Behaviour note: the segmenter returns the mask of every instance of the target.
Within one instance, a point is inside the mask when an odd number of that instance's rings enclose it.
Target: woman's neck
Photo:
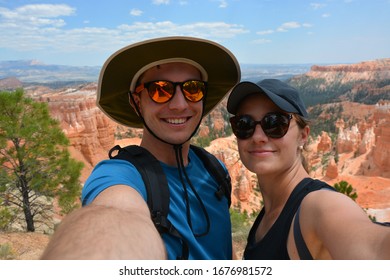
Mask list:
[[[287,200],[294,189],[300,181],[309,176],[309,175],[303,167],[302,164],[300,164],[288,171],[284,171],[282,174],[266,175],[262,174],[257,176],[260,189],[263,199],[265,211],[269,213],[277,209],[282,209]]]

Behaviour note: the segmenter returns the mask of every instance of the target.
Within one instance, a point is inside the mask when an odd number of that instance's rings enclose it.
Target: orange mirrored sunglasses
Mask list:
[[[189,80],[182,82],[175,82],[163,80],[157,80],[139,84],[135,89],[135,93],[139,93],[146,88],[150,97],[154,102],[162,104],[167,102],[172,99],[176,92],[177,85],[179,85],[182,92],[187,100],[191,102],[198,102],[202,100],[206,94],[207,88],[207,84],[205,81],[193,80]]]

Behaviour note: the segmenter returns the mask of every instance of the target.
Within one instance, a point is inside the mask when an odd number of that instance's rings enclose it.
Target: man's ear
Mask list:
[[[134,111],[138,114],[139,111],[141,111],[140,100],[140,94],[129,93],[129,102]]]

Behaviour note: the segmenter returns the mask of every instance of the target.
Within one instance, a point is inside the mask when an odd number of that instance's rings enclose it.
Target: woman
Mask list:
[[[257,174],[258,182],[263,198],[264,206],[251,229],[243,259],[390,259],[390,228],[373,223],[366,214],[353,200],[320,181],[311,179],[303,163],[302,151],[309,138],[308,114],[297,90],[287,84],[275,79],[266,79],[256,84],[251,82],[241,82],[234,87],[228,99],[227,110],[235,116],[230,119],[233,131],[237,138],[237,144],[242,163],[251,171]]]

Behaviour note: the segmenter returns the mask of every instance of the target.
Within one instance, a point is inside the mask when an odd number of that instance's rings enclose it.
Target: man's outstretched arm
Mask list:
[[[42,259],[72,259],[77,260],[84,259],[166,259],[166,252],[163,242],[159,234],[150,218],[150,213],[146,203],[140,195],[133,189],[127,186],[112,186],[99,194],[91,204],[75,211],[65,217],[52,237],[41,258]]]

